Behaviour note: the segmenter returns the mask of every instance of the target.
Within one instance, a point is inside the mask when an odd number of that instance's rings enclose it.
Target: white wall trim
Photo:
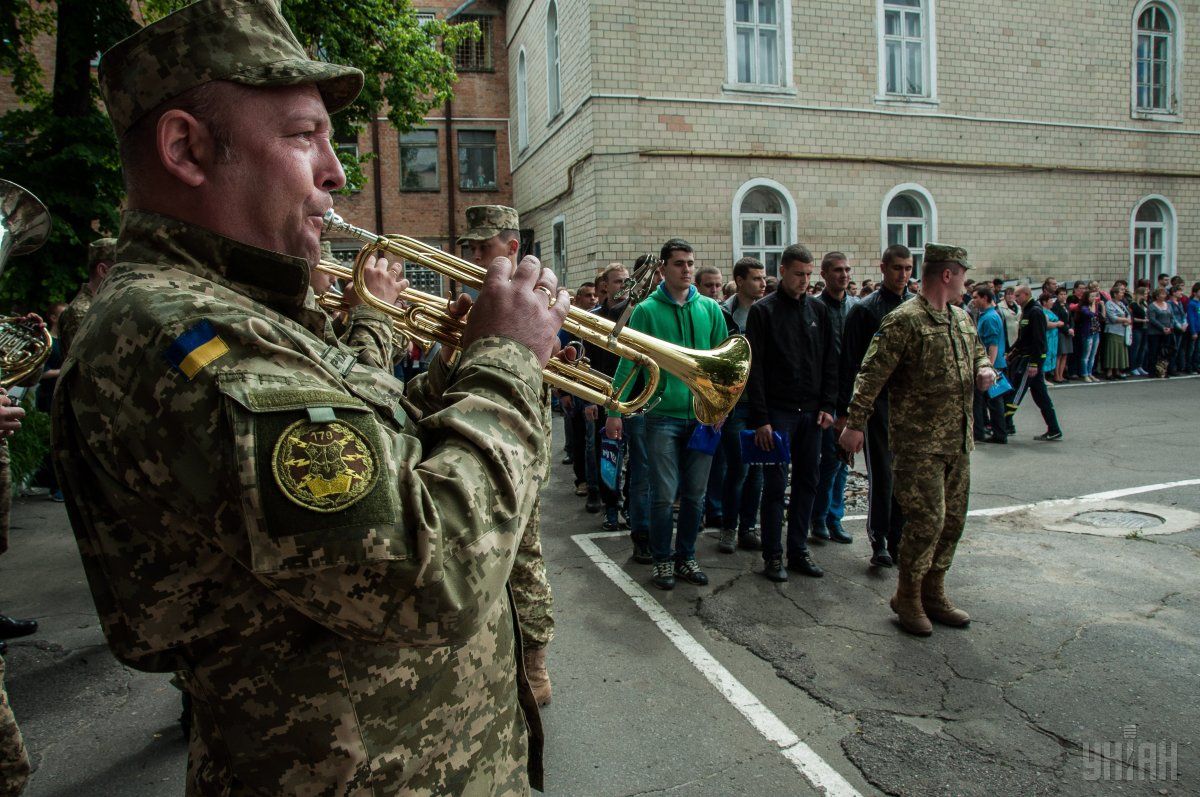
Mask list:
[[[562,112],[562,81],[561,66],[562,62],[560,33],[561,25],[557,0],[550,0],[546,9],[544,29],[546,44],[546,75],[547,119],[552,120]],[[551,92],[550,25],[550,10],[553,9],[555,25],[554,30],[554,47],[556,78],[557,92]],[[557,107],[552,101],[556,101]]]
[[[770,178],[753,178],[743,183],[734,194],[731,207],[731,235],[733,244],[734,262],[742,257],[742,246],[740,220],[740,210],[743,200],[750,191],[758,187],[767,187],[777,192],[782,198],[786,206],[785,215],[788,220],[788,229],[784,231],[783,246],[785,247],[797,242],[799,238],[797,208],[796,204],[789,190],[782,184]]]
[[[782,35],[779,46],[783,55],[782,72],[782,82],[778,84],[741,84],[737,79],[735,0],[725,0],[726,62],[726,80],[724,90],[770,91],[773,85],[778,92],[794,88],[794,62],[792,13],[791,0],[777,0],[779,11],[779,27]]]
[[[1175,207],[1171,200],[1161,194],[1150,194],[1143,197],[1133,204],[1130,212],[1128,234],[1128,281],[1131,291],[1136,284],[1136,277],[1134,273],[1134,253],[1136,218],[1138,212],[1142,206],[1148,202],[1155,201],[1161,204],[1166,210],[1168,217],[1166,223],[1167,228],[1164,240],[1166,249],[1165,256],[1165,270],[1173,276],[1177,274],[1177,259],[1178,215]],[[1152,276],[1151,288],[1155,286]]]
[[[517,154],[522,152],[529,146],[528,79],[528,59],[523,44],[518,51],[516,74],[517,136]]]
[[[1135,6],[1131,17],[1130,42],[1130,105],[1132,118],[1162,121],[1177,121],[1182,113],[1183,97],[1184,53],[1184,19],[1181,11],[1173,0],[1140,0]],[[1172,45],[1171,108],[1164,111],[1139,109],[1137,102],[1137,54],[1138,20],[1141,14],[1151,5],[1158,5],[1167,10],[1172,18]]]
[[[901,194],[910,194],[917,198],[926,213],[926,243],[933,242],[938,242],[938,210],[932,195],[925,187],[917,183],[904,183],[894,187],[884,197],[880,207],[880,250],[881,254],[888,246],[887,235],[888,206],[895,197]]]

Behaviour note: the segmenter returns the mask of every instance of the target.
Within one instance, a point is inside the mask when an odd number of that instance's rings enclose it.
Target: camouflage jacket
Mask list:
[[[68,306],[59,317],[59,335],[60,345],[64,359],[70,350],[70,346],[78,331],[84,317],[90,309],[94,298],[94,294],[89,283],[85,282]]]
[[[521,794],[540,781],[540,749],[526,740],[541,733],[536,714],[521,716],[512,612],[505,585],[540,482],[526,478],[547,445],[539,420],[540,370],[530,351],[497,336],[474,342],[445,381],[439,408],[424,415],[391,374],[356,362],[356,353],[338,342],[324,312],[312,305],[305,262],[247,246],[162,216],[129,210],[124,217],[117,258],[63,368],[53,410],[55,459],[90,585],[109,644],[122,662],[149,671],[178,671],[196,706],[190,794],[223,794],[235,783],[249,794]],[[376,333],[390,346],[391,325],[382,319]]]
[[[966,311],[949,304],[944,312],[935,310],[924,297],[919,296],[887,314],[871,342],[854,385],[847,423],[849,429],[864,430],[878,393],[887,386],[890,401],[889,443],[896,455],[922,453],[952,454],[969,451],[973,448],[972,423],[975,378],[979,370],[991,364],[977,337],[975,326]]]

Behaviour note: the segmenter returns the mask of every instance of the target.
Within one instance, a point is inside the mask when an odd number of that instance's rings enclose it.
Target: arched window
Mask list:
[[[923,187],[915,184],[907,184],[894,188],[885,198],[883,206],[883,248],[896,244],[903,244],[912,251],[915,268],[919,269],[923,259],[923,248],[928,241],[933,240],[936,234],[936,210],[931,197]]]
[[[548,117],[552,119],[561,111],[560,84],[560,66],[557,3],[551,0],[547,11],[546,24],[547,82],[548,110]]]
[[[1135,9],[1133,95],[1134,113],[1173,114],[1178,111],[1179,43],[1181,38],[1180,21],[1173,4],[1159,0],[1152,2],[1144,0]]]
[[[1135,284],[1138,279],[1149,279],[1152,285],[1159,274],[1166,273],[1174,275],[1175,271],[1174,253],[1175,223],[1174,211],[1168,201],[1161,197],[1147,197],[1136,206],[1133,213],[1131,257],[1132,263],[1131,284]]]
[[[517,85],[516,89],[517,101],[517,125],[518,151],[523,151],[528,145],[528,121],[526,56],[524,47],[519,52],[517,68]]]
[[[794,239],[796,218],[794,202],[784,187],[774,181],[766,179],[755,179],[744,184],[735,195],[733,209],[734,260],[744,257],[754,257],[764,264],[768,275],[777,276],[782,252]]]

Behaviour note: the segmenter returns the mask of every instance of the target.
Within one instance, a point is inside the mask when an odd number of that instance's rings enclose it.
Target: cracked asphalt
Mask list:
[[[938,628],[929,640],[901,635],[887,606],[895,574],[870,572],[862,520],[847,522],[855,544],[813,547],[827,577],[773,584],[760,577],[757,553],[717,554],[712,534],[702,537],[699,559],[713,580],[707,589],[681,585],[668,594],[649,589],[647,568],[629,562],[624,538],[596,539],[600,548],[642,585],[693,637],[799,737],[864,795],[1199,795],[1200,773],[1196,720],[1200,711],[1200,526],[1168,536],[1108,537],[1049,531],[1039,525],[1037,511],[971,518],[947,587],[974,619],[968,630]],[[790,762],[734,709],[570,538],[600,529],[569,488],[569,468],[558,465],[544,493],[544,541],[559,627],[549,656],[555,699],[543,716],[547,732],[547,794],[589,797],[648,795],[816,795]],[[178,695],[164,676],[133,672],[115,662],[104,646],[62,506],[40,499],[22,499],[14,505],[11,552],[0,558],[0,611],[41,621],[41,633],[9,644],[9,691],[38,768],[26,795],[182,795],[186,749],[177,731]],[[1196,424],[1200,379],[1052,390],[1067,437],[1059,445],[1031,441],[1043,429],[1031,402],[1017,415],[1018,434],[1007,447],[989,446],[973,455],[972,509],[993,508],[1200,477],[1200,427]],[[1136,495],[1129,500],[1200,513],[1200,489],[1194,486]]]

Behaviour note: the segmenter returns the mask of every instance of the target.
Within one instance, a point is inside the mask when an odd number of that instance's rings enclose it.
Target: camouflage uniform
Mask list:
[[[920,581],[928,570],[943,572],[949,568],[965,523],[970,476],[969,453],[973,447],[973,402],[976,373],[991,366],[968,313],[952,304],[942,311],[935,310],[925,298],[920,296],[893,309],[885,318],[870,345],[855,384],[846,426],[859,432],[865,428],[876,398],[886,384],[890,401],[889,438],[894,457],[895,494],[904,513],[905,525],[899,548],[900,577]]]
[[[126,211],[116,261],[63,366],[53,408],[55,463],[100,620],[111,648],[123,663],[147,671],[178,672],[194,704],[187,794],[520,795],[541,784],[540,725],[516,652],[515,624],[507,582],[538,485],[527,478],[546,442],[536,419],[542,374],[530,350],[504,337],[485,337],[467,348],[443,385],[418,386],[406,396],[392,374],[360,364],[312,302],[307,262],[240,243],[159,214]],[[99,79],[118,136],[150,109],[194,86],[221,79],[262,86],[316,83],[331,113],[345,106],[362,86],[361,72],[308,60],[271,0],[202,0],[143,30],[104,55]],[[390,345],[391,326],[376,331]]]
[[[541,650],[550,644],[554,634],[553,601],[540,539],[540,498],[535,505],[530,521],[524,531],[511,578],[511,584],[520,625],[522,647],[527,650]],[[506,230],[519,230],[519,216],[513,208],[499,205],[468,206],[465,213],[469,229],[458,241],[460,245],[473,240],[487,240]],[[550,390],[542,388],[541,418],[547,441],[551,438]],[[549,451],[548,445],[546,450],[540,453],[536,473],[541,484],[548,480],[550,472]]]
[[[21,792],[30,774],[30,766],[23,740],[7,698],[5,682],[5,661],[0,657],[0,797],[14,797]],[[3,439],[0,443],[0,553],[7,551],[7,540],[11,502],[11,489],[8,441]]]
[[[112,238],[103,238],[92,242],[89,246],[88,268],[89,280],[84,282],[74,298],[60,316],[58,321],[60,346],[64,359],[69,351],[70,345],[78,331],[83,319],[90,307],[94,298],[94,292],[90,284],[91,272],[99,262],[113,263],[116,240]]]

